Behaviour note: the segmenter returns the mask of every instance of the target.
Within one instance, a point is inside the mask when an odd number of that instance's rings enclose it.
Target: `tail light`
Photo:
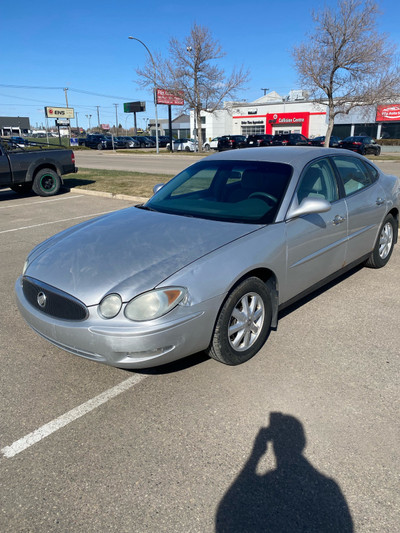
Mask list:
[[[75,164],[75,155],[73,151],[72,150],[71,159],[74,166]]]
[[[352,144],[355,145],[360,146],[363,144],[360,142],[353,142]]]
[[[289,141],[287,140],[283,140],[282,143],[282,145],[287,145]]]

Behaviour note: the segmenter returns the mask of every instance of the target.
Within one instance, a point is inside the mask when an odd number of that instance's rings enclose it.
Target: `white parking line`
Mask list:
[[[0,234],[4,234],[6,233],[24,230],[34,228],[51,224],[54,224],[62,222],[66,222],[79,219],[85,218],[89,218],[106,214],[110,213],[115,211],[116,210],[112,210],[108,211],[79,216],[65,219],[61,219],[53,221],[38,224],[27,226],[16,228],[0,231]]]
[[[136,374],[126,380],[95,397],[46,424],[22,438],[16,441],[12,444],[1,449],[2,454],[7,458],[11,458],[15,456],[63,427],[93,410],[102,404],[131,388],[149,376],[146,375]]]
[[[13,204],[4,206],[0,206],[0,209],[10,209],[16,207],[24,207],[30,205],[36,205],[40,203],[51,203],[57,201],[63,201],[75,198],[83,198],[83,196],[81,195],[75,195],[66,197],[50,199],[45,200],[26,203],[20,204]]]

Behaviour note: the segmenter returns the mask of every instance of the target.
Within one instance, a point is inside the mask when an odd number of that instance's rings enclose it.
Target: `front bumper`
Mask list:
[[[73,321],[58,319],[43,313],[32,306],[23,293],[20,277],[15,284],[17,303],[22,316],[31,328],[48,341],[61,348],[78,356],[117,367],[131,369],[147,368],[171,362],[206,349],[210,342],[220,302],[219,298],[191,306],[178,306],[167,315],[157,320],[140,323],[131,322],[124,318],[105,320],[98,315],[96,306],[90,308],[87,320]]]

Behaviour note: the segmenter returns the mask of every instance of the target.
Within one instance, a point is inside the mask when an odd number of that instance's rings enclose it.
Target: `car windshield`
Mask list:
[[[224,221],[243,223],[264,224],[273,222],[280,205],[293,170],[291,166],[283,163],[251,161],[203,161],[189,167],[165,185],[142,207],[165,213]]]

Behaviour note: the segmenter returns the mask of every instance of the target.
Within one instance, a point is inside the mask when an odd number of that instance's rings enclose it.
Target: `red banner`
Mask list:
[[[163,89],[157,89],[156,92],[156,102],[157,104],[178,105],[184,105],[184,99]]]
[[[376,121],[400,121],[400,104],[389,104],[384,105],[377,105]]]

